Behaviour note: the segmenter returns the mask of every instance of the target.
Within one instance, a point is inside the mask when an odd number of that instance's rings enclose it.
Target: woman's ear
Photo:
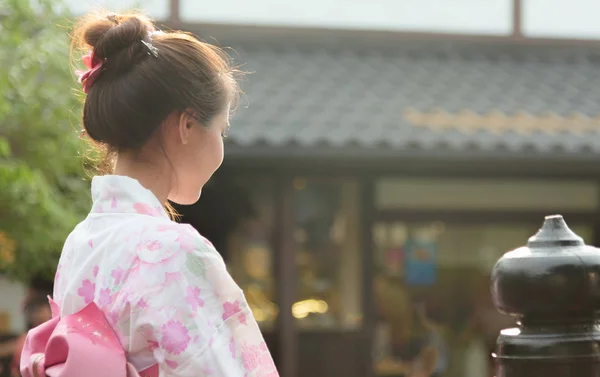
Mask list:
[[[184,111],[179,115],[178,128],[180,140],[182,144],[187,144],[191,130],[192,124],[193,126],[194,119],[188,111]]]

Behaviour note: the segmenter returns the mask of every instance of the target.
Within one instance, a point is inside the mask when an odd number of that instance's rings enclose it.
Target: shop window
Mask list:
[[[361,260],[359,210],[359,185],[353,181],[314,181],[298,178],[294,180],[294,235],[297,272],[297,282],[296,301],[291,309],[298,329],[317,329],[322,328],[353,329],[359,327],[362,321],[361,302]]]
[[[235,226],[228,236],[227,243],[228,267],[233,277],[243,290],[253,314],[262,330],[272,330],[278,314],[278,308],[275,301],[275,286],[273,268],[273,240],[275,205],[274,196],[274,186],[271,180],[249,179],[244,179],[231,183],[239,189],[235,191],[245,196],[244,201],[237,199],[245,208]]]
[[[378,319],[375,333],[374,354],[376,375],[412,375],[417,372],[450,377],[481,377],[492,376],[490,355],[500,330],[514,325],[514,320],[499,314],[493,306],[490,294],[490,273],[494,263],[506,252],[526,244],[529,237],[535,234],[540,224],[502,224],[494,223],[464,224],[433,221],[429,223],[384,222],[375,224],[373,231],[376,247],[374,289],[374,299]],[[592,227],[584,224],[572,224],[571,228],[589,244],[592,236]]]

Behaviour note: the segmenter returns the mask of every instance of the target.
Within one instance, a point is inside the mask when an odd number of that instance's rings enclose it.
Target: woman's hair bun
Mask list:
[[[92,48],[96,56],[101,59],[106,59],[118,53],[143,40],[148,40],[149,34],[155,30],[152,21],[148,18],[139,14],[122,14],[111,13],[107,14],[91,14],[81,20],[75,30],[76,38],[80,47],[85,47]]]
[[[157,33],[152,20],[141,14],[92,13],[83,17],[75,27],[72,47],[85,51],[84,63],[88,69],[80,76],[86,94],[83,109],[83,123],[87,137],[107,147],[109,152],[138,151],[155,135],[169,115],[185,110],[194,115],[199,124],[208,127],[213,118],[227,109],[239,91],[235,75],[237,70],[230,65],[230,59],[224,51],[215,46],[202,42],[188,33],[176,31]]]

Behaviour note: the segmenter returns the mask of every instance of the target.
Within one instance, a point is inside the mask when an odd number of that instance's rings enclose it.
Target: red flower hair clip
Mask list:
[[[82,86],[84,93],[87,93],[89,89],[95,80],[101,72],[102,64],[103,62],[95,56],[93,51],[86,55],[82,57],[83,62],[87,69],[86,71],[77,71],[76,73],[79,77],[78,81]]]

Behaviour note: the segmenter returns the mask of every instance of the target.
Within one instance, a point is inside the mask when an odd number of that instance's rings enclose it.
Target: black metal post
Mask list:
[[[570,230],[560,215],[546,217],[544,224],[537,234],[530,238],[527,245],[505,254],[496,264],[492,273],[492,293],[494,304],[500,312],[518,318],[517,327],[503,330],[498,337],[495,357],[497,377],[600,377],[600,329],[598,325],[598,313],[600,309],[600,249],[585,245],[582,239]]]

